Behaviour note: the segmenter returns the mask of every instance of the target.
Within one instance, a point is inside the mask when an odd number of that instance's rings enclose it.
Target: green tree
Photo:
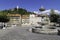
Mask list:
[[[50,21],[53,22],[57,22],[58,17],[59,19],[59,14],[55,13],[53,9],[51,9],[50,16]]]
[[[9,22],[9,18],[6,17],[8,16],[0,16],[0,22],[6,23],[4,22]]]
[[[2,10],[4,11],[0,11],[0,22],[8,22],[9,20],[8,16],[7,18],[8,10]]]

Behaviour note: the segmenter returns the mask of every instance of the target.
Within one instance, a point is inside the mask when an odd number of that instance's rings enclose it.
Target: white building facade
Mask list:
[[[41,22],[41,17],[37,17],[37,15],[33,14],[31,14],[30,17],[30,24],[33,25],[38,25],[38,22]]]

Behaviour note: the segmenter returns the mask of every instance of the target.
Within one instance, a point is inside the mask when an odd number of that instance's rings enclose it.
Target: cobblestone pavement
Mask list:
[[[0,35],[0,40],[60,40],[60,36],[56,35],[50,35],[38,34],[29,32],[27,29],[29,29],[29,27],[14,27],[9,29],[3,30],[0,32],[1,37]],[[2,31],[3,31],[3,32],[2,33]]]

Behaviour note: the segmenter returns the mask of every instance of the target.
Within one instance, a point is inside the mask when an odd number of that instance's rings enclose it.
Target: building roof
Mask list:
[[[26,19],[29,18],[29,15],[22,15],[22,19]]]
[[[9,12],[7,16],[22,16],[19,14],[9,14]]]

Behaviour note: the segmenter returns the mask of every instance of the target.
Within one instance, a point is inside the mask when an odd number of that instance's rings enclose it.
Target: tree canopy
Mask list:
[[[8,16],[7,18],[8,10],[2,10],[4,11],[0,11],[0,22],[8,22],[9,20]]]
[[[4,23],[9,21],[10,20],[6,17],[8,16],[0,16],[0,22],[4,22]]]
[[[14,8],[9,10],[8,9],[8,13],[13,13],[11,14],[16,13],[14,14],[18,13],[16,14],[27,15],[32,13],[33,12],[29,12],[25,9],[21,8],[16,9],[18,8]]]
[[[58,19],[60,15],[56,13],[55,13],[53,9],[51,9],[50,14],[50,21],[53,22],[57,22]]]

